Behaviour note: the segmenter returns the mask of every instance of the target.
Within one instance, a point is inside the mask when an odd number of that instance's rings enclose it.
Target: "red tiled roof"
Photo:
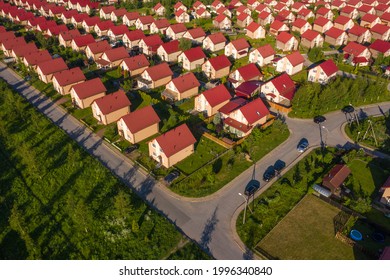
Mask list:
[[[365,28],[355,24],[348,32],[348,34],[352,34],[358,36],[360,36],[369,30]]]
[[[239,51],[246,49],[250,47],[249,43],[243,38],[240,38],[230,42],[238,52]]]
[[[64,87],[64,86],[68,85],[82,81],[85,81],[85,76],[81,69],[78,67],[70,69],[61,71],[54,74],[53,79],[57,79],[56,80],[60,86]]]
[[[300,18],[298,18],[291,24],[295,27],[301,28],[305,26],[305,25],[309,23],[305,20]]]
[[[30,42],[25,45],[19,45],[14,47],[12,51],[13,51],[18,58],[22,57],[26,54],[39,51],[34,42]]]
[[[200,85],[200,83],[192,72],[188,72],[188,73],[182,75],[176,78],[172,79],[172,83],[174,84],[178,91],[178,92],[182,93],[186,91],[194,88],[198,88]]]
[[[74,38],[73,39],[74,43],[75,41],[76,46],[81,47],[86,46],[94,42],[95,42],[95,40],[91,34],[87,34],[85,35],[78,36]]]
[[[87,98],[95,95],[102,92],[106,92],[107,90],[102,82],[100,78],[93,78],[95,79],[88,80],[86,81],[73,86],[73,89],[77,95],[80,99],[85,99]]]
[[[373,7],[365,4],[364,4],[362,6],[358,8],[358,11],[367,12],[369,12],[372,8],[373,10]]]
[[[71,10],[67,10],[62,13],[62,17],[63,16],[67,19],[73,18],[71,17],[79,13],[77,10],[73,9]]]
[[[177,10],[175,13],[174,13],[176,17],[179,17],[184,13],[186,12],[182,9]]]
[[[117,9],[111,12],[111,14],[113,14],[117,17],[121,17],[127,13],[127,10],[124,8],[119,8],[121,9]]]
[[[0,33],[4,33],[7,32],[6,28],[4,26],[0,26]]]
[[[271,82],[279,93],[282,96],[290,100],[292,100],[293,97],[295,92],[295,84],[287,73],[284,73],[279,76],[272,79]]]
[[[114,6],[104,6],[100,9],[106,14],[109,14],[116,9]]]
[[[115,35],[122,35],[129,31],[129,30],[127,26],[122,24],[123,25],[112,26],[109,31],[110,31]]]
[[[323,182],[330,184],[335,188],[337,188],[341,186],[341,185],[351,172],[351,170],[346,165],[342,164],[336,164],[330,171],[323,179]]]
[[[66,41],[69,41],[76,37],[81,36],[81,35],[78,29],[71,29],[73,30],[63,31],[65,32],[60,32],[59,35],[60,36]]]
[[[309,29],[308,30],[303,33],[302,33],[301,37],[306,39],[310,41],[312,41],[316,38],[318,37],[316,36],[321,36],[319,32]]]
[[[321,16],[325,15],[331,11],[331,10],[328,9],[324,7],[320,7],[316,12],[317,15],[323,15]]]
[[[326,18],[322,17],[318,17],[317,20],[316,18],[313,24],[316,25],[323,27],[324,26],[329,22],[331,21]]]
[[[246,98],[250,98],[251,97],[258,91],[259,91],[262,83],[261,81],[252,80],[250,81],[246,81],[239,85],[235,90],[236,96],[241,96]]]
[[[366,47],[355,42],[350,42],[343,48],[343,52],[353,55],[356,57],[358,56],[366,50]]]
[[[237,20],[243,21],[248,17],[250,16],[246,13],[242,13],[244,12],[240,13],[237,17]]]
[[[61,71],[66,70],[69,68],[61,57],[54,59],[45,61],[38,64],[37,65],[37,69],[39,68],[44,75],[52,74]]]
[[[164,8],[160,2],[156,4],[153,9],[156,11],[160,8],[163,7]]]
[[[327,60],[318,65],[318,67],[320,67],[327,76],[331,76],[332,74],[337,73],[338,69],[338,67],[336,65],[333,61],[334,60],[328,59],[330,60]]]
[[[200,38],[206,36],[206,34],[202,28],[203,27],[199,27],[191,29],[190,29],[187,31],[191,36],[193,39]]]
[[[160,122],[160,119],[156,113],[151,105],[144,107],[122,117],[123,120],[127,127],[131,133],[136,133],[142,130]]]
[[[39,29],[42,31],[46,31],[49,27],[57,26],[57,23],[55,21],[49,20],[50,21],[46,21],[38,24],[37,27]]]
[[[94,16],[92,17],[87,18],[82,22],[84,23],[88,26],[90,27],[95,25],[100,22],[101,22],[101,20],[98,16]]]
[[[386,12],[382,14],[380,18],[380,19],[388,22],[389,20],[390,22],[390,12]]]
[[[369,15],[368,13],[364,15],[361,19],[361,21],[365,21],[370,23],[375,21],[375,20],[379,18],[378,16],[370,14]]]
[[[222,33],[218,32],[216,33],[211,34],[207,37],[207,39],[208,37],[213,44],[218,44],[224,42],[226,42],[226,38],[225,37]]]
[[[221,13],[222,14],[219,14],[216,18],[215,16],[214,21],[218,22],[219,23],[223,22],[227,17],[227,16]]]
[[[275,30],[279,30],[283,27],[286,26],[284,23],[278,20],[274,20],[272,24],[271,22],[270,28]]]
[[[158,34],[154,34],[154,35],[147,36],[141,39],[145,44],[147,46],[153,46],[162,45],[163,43],[162,39],[161,38]]]
[[[379,24],[379,23],[377,24],[372,27],[371,27],[370,31],[374,33],[376,33],[382,35],[386,33],[390,28],[389,26],[383,24]]]
[[[265,45],[258,48],[257,49],[257,50],[263,58],[265,58],[270,56],[275,55],[275,51],[274,50],[270,44]]]
[[[15,38],[11,38],[3,41],[2,43],[2,47],[6,50],[12,50],[14,47],[22,45],[26,45],[27,44],[24,38],[25,37],[17,37]]]
[[[181,2],[177,2],[174,6],[175,9],[177,9],[181,7],[182,6],[183,6],[185,5]]]
[[[30,66],[33,66],[38,64],[39,63],[44,61],[51,60],[52,58],[50,54],[47,50],[40,50],[40,51],[27,54],[26,54],[24,58]]]
[[[203,51],[201,47],[194,47],[196,48],[192,48],[183,52],[184,56],[186,56],[189,61],[192,62],[196,61],[197,60],[206,58],[206,56]]]
[[[196,14],[200,16],[206,11],[208,11],[204,8],[200,8],[196,10]]]
[[[169,76],[172,76],[173,74],[172,70],[170,69],[168,64],[165,62],[154,66],[152,66],[150,67],[145,70],[149,75],[153,81],[156,81]]]
[[[139,40],[146,37],[146,36],[142,31],[137,29],[138,30],[129,31],[125,33],[128,38],[130,41],[134,41]]]
[[[0,44],[1,44],[6,41],[10,39],[11,39],[11,40],[16,38],[16,37],[13,32],[9,31],[1,33],[0,40]]]
[[[68,28],[65,24],[60,24],[62,25],[59,25],[51,27],[48,28],[48,32],[50,32],[52,36],[56,36],[60,34],[60,32],[65,32],[69,29]]]
[[[390,50],[390,42],[381,40],[382,39],[377,39],[370,45],[370,49],[371,49],[375,50],[384,54]]]
[[[270,13],[266,11],[262,11],[258,16],[258,18],[264,20],[269,16],[272,15]]]
[[[141,15],[137,12],[128,12],[124,14],[123,17],[127,16],[125,17],[129,20],[135,20],[139,18],[140,16]]]
[[[352,14],[355,9],[354,7],[350,6],[346,5],[348,6],[345,6],[345,7],[341,9],[341,13]]]
[[[252,22],[248,25],[246,29],[251,32],[253,33],[254,32],[261,27],[261,25],[253,21],[254,22]]]
[[[202,2],[198,1],[196,1],[193,5],[194,8],[196,8],[202,5],[204,5]]]
[[[222,4],[222,2],[218,0],[216,0],[210,5],[213,7],[215,7],[219,5],[220,4]]]
[[[140,22],[144,25],[147,25],[153,23],[155,21],[153,17],[154,16],[147,15],[149,16],[142,16],[138,18]]]
[[[247,81],[254,78],[262,76],[261,72],[260,71],[257,67],[255,63],[250,63],[248,64],[243,66],[235,70],[239,72],[244,81]]]
[[[344,25],[351,21],[352,19],[348,17],[341,15],[334,20],[335,25],[336,23],[339,24]]]
[[[311,13],[312,13],[312,11],[304,7],[305,8],[303,8],[297,13],[298,15],[306,17],[307,16]]]
[[[231,63],[228,58],[224,55],[220,55],[220,56],[213,57],[208,60],[211,65],[214,69],[216,71],[220,70],[224,68],[232,66],[231,65]]]
[[[299,51],[296,51],[286,56],[286,60],[287,58],[289,61],[294,67],[300,64],[304,63],[305,59]]]
[[[169,21],[165,18],[157,20],[154,23],[157,28],[160,29],[169,27],[170,25]]]
[[[170,157],[191,145],[197,142],[196,141],[195,137],[194,137],[186,124],[183,124],[167,132],[160,136],[155,139],[166,156]]]
[[[87,48],[94,54],[102,53],[110,49],[111,49],[111,47],[109,43],[105,40],[101,40],[103,41],[94,42],[90,44],[88,44]]]
[[[182,23],[176,23],[178,24],[174,24],[170,26],[171,29],[175,34],[180,33],[187,31],[187,30],[186,26]]]
[[[96,27],[101,31],[109,30],[113,25],[114,27],[114,23],[110,20],[104,20],[106,21],[101,21],[96,24]]]
[[[129,57],[129,55],[125,47],[120,47],[116,48],[110,49],[104,52],[104,54],[108,59],[111,62],[117,61]]]
[[[132,104],[126,95],[126,94],[123,90],[119,90],[111,94],[109,94],[94,100],[93,102],[98,106],[101,112],[105,115],[116,111],[129,106]]]
[[[343,34],[344,32],[344,31],[340,29],[335,27],[331,27],[328,31],[325,32],[325,35],[330,37],[333,38],[337,38]]]
[[[215,106],[224,102],[231,99],[231,96],[229,92],[223,84],[222,84],[210,89],[209,89],[203,92],[202,94],[210,105],[211,107],[215,107]]]
[[[77,14],[73,15],[72,19],[78,23],[80,23],[84,21],[85,19],[89,18],[89,15],[84,13],[80,14]]]
[[[279,33],[276,37],[276,41],[283,42],[281,43],[286,43],[293,38],[294,38],[294,36],[287,32],[283,31]]]
[[[374,7],[376,11],[380,11],[383,12],[387,10],[388,9],[388,5],[381,3],[378,4],[378,5]]]
[[[218,111],[223,114],[228,115],[232,112],[240,107],[246,103],[247,103],[247,100],[243,98],[239,97],[237,98],[231,99],[228,103],[221,107]]]
[[[229,117],[223,120],[223,122],[224,124],[232,127],[240,131],[245,133],[249,132],[252,128],[252,126],[251,125],[247,125]]]
[[[150,64],[145,55],[143,54],[141,54],[136,56],[125,58],[123,61],[123,63],[125,63],[130,71],[131,71],[145,67],[148,67]]]
[[[175,40],[164,43],[161,46],[165,51],[168,55],[169,54],[175,53],[181,51],[179,47],[179,40]]]
[[[263,102],[260,98],[257,98],[252,101],[244,105],[237,110],[241,111],[243,115],[250,125],[252,125],[259,120],[264,117],[268,115],[269,115],[269,111]]]

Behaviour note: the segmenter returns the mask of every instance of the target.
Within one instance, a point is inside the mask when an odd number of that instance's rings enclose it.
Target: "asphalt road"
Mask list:
[[[261,190],[255,195],[259,195],[273,183],[264,184],[261,178],[263,173],[268,166],[273,164],[278,159],[285,161],[287,165],[286,171],[304,156],[296,151],[296,146],[299,140],[303,137],[307,138],[311,146],[316,146],[320,145],[319,126],[310,120],[285,119],[292,134],[287,140],[254,165],[213,195],[199,199],[193,199],[180,197],[158,183],[144,172],[133,165],[128,159],[97,136],[60,107],[31,87],[6,66],[0,62],[0,76],[10,84],[23,96],[91,154],[99,160],[126,184],[153,207],[169,219],[187,236],[197,242],[217,259],[250,259],[254,256],[246,249],[235,233],[235,224],[237,215],[244,205],[244,200],[238,193],[243,192],[246,185],[253,177],[257,179],[262,183]],[[337,146],[349,145],[341,130],[341,126],[345,121],[345,115],[340,112],[334,112],[326,115],[327,120],[323,125],[323,139],[328,145]],[[381,104],[369,106],[361,108],[368,115],[379,114],[390,110],[390,102]]]

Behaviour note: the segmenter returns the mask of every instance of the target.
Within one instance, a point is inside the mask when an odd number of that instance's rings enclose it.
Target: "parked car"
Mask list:
[[[137,144],[135,144],[125,149],[124,152],[127,154],[129,154],[135,150],[139,148],[139,145]]]
[[[275,171],[274,165],[273,167],[272,165],[268,167],[265,171],[263,175],[263,180],[267,182],[271,180],[271,179],[275,177],[276,169]]]
[[[281,170],[285,168],[286,164],[285,162],[281,160],[277,160],[274,165],[274,169],[275,169],[277,173],[280,173]]]
[[[167,184],[170,184],[176,179],[180,176],[180,172],[176,170],[174,170],[165,177],[164,180]]]
[[[256,180],[250,180],[245,189],[245,192],[244,192],[246,196],[250,196],[254,194],[260,187],[260,182]]]
[[[306,138],[302,138],[298,144],[297,148],[298,152],[302,153],[303,152],[308,148],[309,144],[308,140]]]

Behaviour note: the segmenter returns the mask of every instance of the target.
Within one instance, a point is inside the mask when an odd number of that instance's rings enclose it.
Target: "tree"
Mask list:
[[[324,55],[321,48],[317,47],[313,47],[315,48],[311,48],[308,53],[308,57],[311,62],[317,62],[323,59],[324,59]]]
[[[192,45],[192,44],[191,40],[190,40],[186,38],[180,38],[179,41],[179,48],[184,51],[191,49]]]

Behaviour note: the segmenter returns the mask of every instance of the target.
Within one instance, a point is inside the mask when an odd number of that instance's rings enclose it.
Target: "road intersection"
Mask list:
[[[291,133],[289,138],[250,168],[241,174],[217,192],[207,197],[197,199],[180,197],[156,181],[142,170],[133,165],[131,161],[108,144],[60,107],[32,87],[4,64],[0,63],[0,76],[8,82],[18,92],[87,151],[99,160],[128,186],[158,211],[164,215],[176,225],[179,230],[213,255],[217,259],[249,259],[253,257],[238,237],[235,230],[235,222],[239,212],[243,209],[244,201],[238,194],[243,192],[247,182],[253,178],[261,181],[261,189],[256,193],[257,197],[271,185],[272,181],[266,184],[262,182],[261,177],[267,167],[274,164],[277,159],[283,160],[287,165],[286,171],[290,168],[305,155],[296,151],[296,145],[302,137],[307,138],[312,148],[320,145],[319,126],[311,120],[306,120],[286,118],[286,122]],[[348,142],[341,128],[346,119],[344,114],[339,111],[326,114],[327,121],[322,124],[326,129],[323,134],[326,144],[330,146],[346,146]],[[376,115],[390,110],[390,102],[375,105],[360,107],[368,115]]]

